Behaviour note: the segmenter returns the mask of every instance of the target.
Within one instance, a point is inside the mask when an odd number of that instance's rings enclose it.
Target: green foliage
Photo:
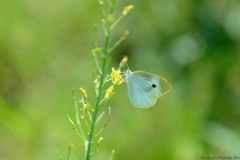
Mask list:
[[[101,108],[108,114],[108,107],[111,106],[111,120],[100,136],[105,137],[100,146],[100,153],[91,159],[108,159],[112,148],[116,151],[113,158],[117,160],[129,158],[141,160],[150,159],[199,159],[203,156],[217,156],[221,155],[232,156],[238,155],[240,132],[239,124],[240,120],[240,84],[240,57],[239,51],[240,41],[239,20],[240,2],[235,0],[227,1],[193,1],[161,0],[139,1],[134,0],[130,2],[136,7],[128,18],[124,18],[114,29],[110,43],[112,47],[118,40],[123,30],[127,28],[132,32],[126,40],[117,47],[112,58],[111,66],[118,66],[120,60],[123,55],[128,55],[131,70],[144,70],[165,77],[172,85],[172,90],[165,96],[160,99],[154,107],[146,110],[140,110],[131,106],[128,99],[126,87],[122,85],[116,89],[115,97],[108,102],[106,107]],[[71,87],[87,89],[89,95],[95,95],[92,74],[95,70],[95,66],[92,56],[91,49],[95,47],[91,26],[100,19],[101,10],[95,1],[26,1],[7,1],[1,2],[0,17],[0,97],[0,133],[1,137],[0,148],[0,159],[9,159],[13,160],[26,159],[58,159],[61,155],[65,160],[68,155],[68,144],[72,145],[69,160],[79,159],[79,155],[84,155],[84,147],[79,141],[78,135],[72,131],[72,127],[66,116],[75,117],[75,113],[72,105]],[[127,1],[118,1],[115,11],[120,14]],[[97,131],[105,124],[108,118],[106,113],[98,124]],[[93,103],[96,96],[92,96],[87,99]],[[104,34],[98,33],[99,40],[103,38]],[[81,92],[76,92],[76,97],[81,97]],[[99,41],[99,47],[103,45],[104,41]]]

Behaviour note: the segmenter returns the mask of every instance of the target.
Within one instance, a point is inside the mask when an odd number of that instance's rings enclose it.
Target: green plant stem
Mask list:
[[[71,148],[71,146],[69,146],[68,155],[67,156],[67,160],[69,160]]]
[[[124,15],[121,15],[111,26],[110,28],[112,29],[123,19]]]
[[[119,40],[116,42],[114,44],[108,51],[109,53],[113,51],[111,50],[114,50],[124,39],[125,41],[125,37],[121,36]]]
[[[108,29],[105,42],[104,53],[103,61],[102,66],[102,74],[100,74],[100,84],[98,92],[98,96],[96,101],[93,114],[92,121],[90,129],[89,138],[88,136],[87,146],[85,154],[85,160],[89,160],[91,156],[91,154],[90,156],[92,142],[93,136],[95,125],[97,119],[98,111],[100,104],[101,95],[103,87],[104,79],[107,66],[107,60],[109,56],[109,52],[108,52],[110,37],[111,27],[110,29],[111,24],[108,24]],[[116,0],[113,0],[112,6],[111,7],[110,14],[113,14],[115,4]]]

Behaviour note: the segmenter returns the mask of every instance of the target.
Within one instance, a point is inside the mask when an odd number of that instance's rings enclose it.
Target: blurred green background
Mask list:
[[[147,109],[139,109],[132,107],[128,99],[126,83],[115,89],[115,96],[100,109],[106,111],[108,106],[112,106],[112,117],[110,123],[102,133],[103,141],[100,146],[100,152],[93,159],[107,159],[112,149],[117,150],[114,159],[118,160],[127,159],[135,159],[139,160],[156,159],[188,160],[199,159],[203,156],[240,156],[240,4],[239,0],[205,0],[199,1],[181,0],[151,0],[147,1],[127,0],[117,1],[116,16],[120,15],[124,6],[131,4],[136,8],[114,29],[111,40],[113,44],[125,30],[129,30],[131,35],[113,52],[110,66],[117,67],[123,55],[129,55],[129,65],[131,70],[143,70],[165,77],[172,85],[172,90],[167,94],[159,99],[154,107]],[[36,160],[49,159],[57,159],[61,156],[66,157],[69,145],[75,144],[77,151],[82,155],[84,151],[83,143],[72,129],[72,125],[68,121],[67,114],[74,118],[74,112],[71,89],[82,87],[88,91],[89,101],[94,104],[95,97],[92,77],[95,67],[91,53],[93,47],[92,28],[94,23],[100,24],[101,14],[97,1],[65,0],[50,0],[29,0],[13,1],[0,1],[0,144],[0,160],[19,160],[32,159]],[[72,150],[70,160],[77,159],[77,152]],[[81,92],[76,90],[77,97],[81,98]],[[100,43],[103,44],[104,39],[100,37]]]

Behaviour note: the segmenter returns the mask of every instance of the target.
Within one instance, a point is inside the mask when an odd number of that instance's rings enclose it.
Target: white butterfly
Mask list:
[[[124,74],[125,74],[125,79],[127,83],[128,91],[129,98],[131,103],[136,107],[141,108],[147,108],[152,106],[156,103],[157,99],[168,92],[171,88],[171,86],[169,82],[163,78],[157,75],[150,73],[142,71],[137,71],[133,72],[129,70],[126,70]]]

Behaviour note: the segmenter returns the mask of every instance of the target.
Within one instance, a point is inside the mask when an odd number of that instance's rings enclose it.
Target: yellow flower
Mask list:
[[[116,69],[112,68],[111,79],[112,77],[112,82],[115,86],[115,84],[120,85],[123,81],[123,79],[120,73],[121,73],[120,70],[121,69],[114,70]]]
[[[83,95],[84,95],[85,98],[87,98],[87,93],[85,89],[84,91],[84,89],[80,87],[80,91],[81,90]]]
[[[122,15],[126,16],[131,10],[132,9],[135,7],[133,5],[129,5],[129,6],[124,7],[122,14]]]
[[[105,97],[106,99],[110,97],[109,96],[113,95],[115,92],[113,92],[114,88],[113,84],[112,86],[109,87],[106,92]]]

